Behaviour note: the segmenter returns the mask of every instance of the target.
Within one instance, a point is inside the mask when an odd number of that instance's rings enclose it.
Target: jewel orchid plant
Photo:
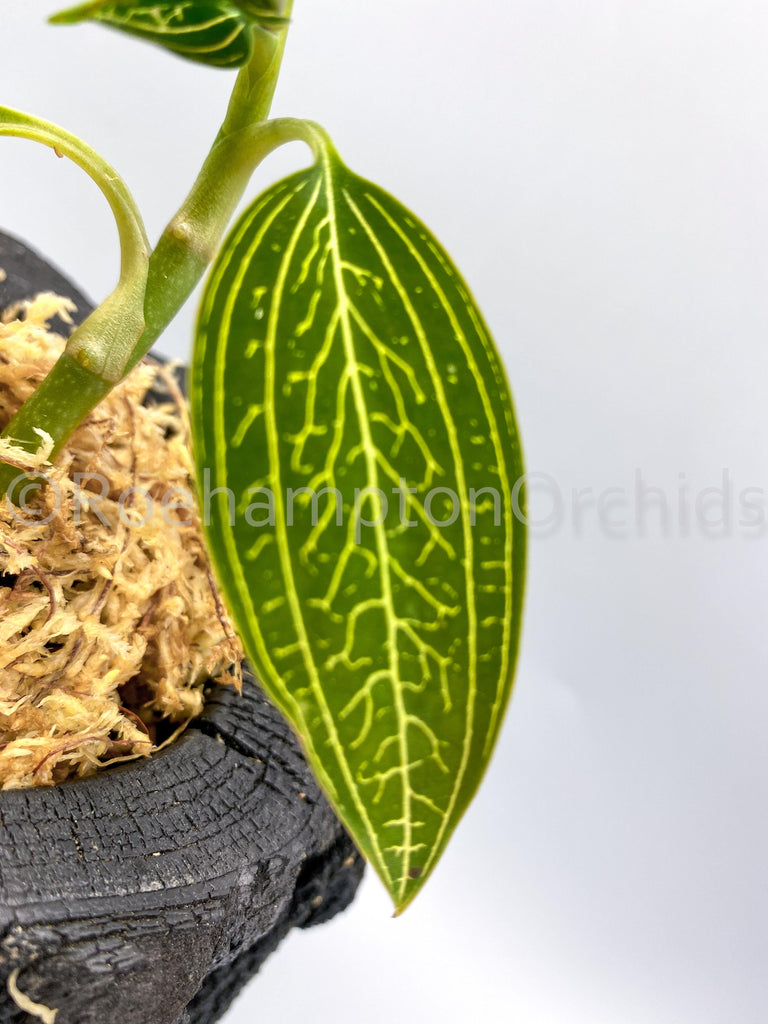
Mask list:
[[[164,47],[184,59],[237,72],[227,114],[191,191],[152,249],[139,212],[121,177],[78,137],[35,117],[0,107],[0,134],[35,140],[76,162],[104,192],[117,223],[122,254],[120,281],[110,296],[72,333],[60,361],[3,432],[19,450],[36,453],[47,434],[54,459],[80,422],[149,351],[208,269],[192,357],[190,396],[198,489],[209,497],[206,527],[210,556],[239,635],[267,693],[291,723],[329,800],[402,911],[428,878],[481,779],[498,735],[511,688],[520,628],[525,554],[522,459],[512,403],[501,363],[485,323],[459,273],[435,237],[393,197],[345,167],[323,128],[305,120],[269,117],[291,17],[292,0],[95,0],[53,17],[57,24],[94,20]],[[258,197],[224,237],[254,170],[276,148],[295,139],[308,144],[314,161]],[[19,466],[0,464],[0,491],[12,499]]]

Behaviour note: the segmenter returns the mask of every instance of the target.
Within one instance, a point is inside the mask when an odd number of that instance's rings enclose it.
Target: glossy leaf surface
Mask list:
[[[198,474],[214,562],[241,635],[267,690],[298,730],[313,767],[340,816],[402,910],[425,881],[480,781],[496,739],[509,695],[518,641],[524,569],[525,530],[512,508],[520,500],[521,454],[509,391],[496,350],[468,290],[438,242],[405,208],[376,186],[355,176],[329,151],[316,165],[283,181],[258,199],[233,231],[212,272],[203,300],[193,368],[192,397]]]
[[[228,68],[241,66],[247,62],[253,49],[253,28],[272,28],[285,22],[280,13],[284,6],[282,0],[115,0],[96,0],[55,15],[50,21],[60,24],[94,20],[160,45],[185,58],[211,66]]]

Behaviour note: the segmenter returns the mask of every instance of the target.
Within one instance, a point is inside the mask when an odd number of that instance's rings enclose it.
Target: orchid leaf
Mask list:
[[[282,14],[283,0],[96,0],[60,13],[51,18],[52,23],[65,24],[93,20],[157,44],[187,59],[215,67],[231,68],[246,64],[253,50],[253,29],[273,29],[286,23]]]
[[[268,693],[293,724],[328,798],[402,910],[425,883],[481,780],[496,740],[510,693],[520,627],[525,543],[522,515],[522,458],[510,395],[498,353],[467,287],[439,243],[415,217],[380,188],[352,174],[326,144],[315,165],[273,186],[248,209],[222,249],[208,282],[199,319],[191,389],[197,469],[210,546],[219,579],[248,652]]]

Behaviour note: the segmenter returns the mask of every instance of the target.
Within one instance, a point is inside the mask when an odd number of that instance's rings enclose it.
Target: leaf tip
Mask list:
[[[386,887],[394,905],[393,919],[400,918],[410,907],[421,891],[431,874],[431,870],[425,872],[423,868],[413,867],[409,871],[405,884],[393,885],[385,881]]]
[[[87,19],[93,10],[99,4],[90,3],[78,5],[55,13],[49,16],[47,20],[49,24],[55,25],[68,24],[74,24]]]

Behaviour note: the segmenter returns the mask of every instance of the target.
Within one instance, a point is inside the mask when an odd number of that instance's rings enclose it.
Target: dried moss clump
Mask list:
[[[0,787],[11,788],[50,784],[90,774],[114,760],[149,754],[167,737],[202,710],[204,681],[212,677],[238,678],[241,650],[215,591],[205,554],[198,515],[193,508],[188,423],[171,374],[163,368],[141,363],[79,429],[53,468],[48,461],[51,440],[41,433],[41,446],[34,459],[3,440],[1,452],[22,467],[42,471],[50,484],[29,493],[22,510],[0,501]],[[64,346],[64,340],[46,329],[53,315],[69,318],[70,302],[44,294],[5,315],[0,325],[0,426],[4,426],[46,374]],[[168,397],[159,404],[142,404],[150,388]]]

